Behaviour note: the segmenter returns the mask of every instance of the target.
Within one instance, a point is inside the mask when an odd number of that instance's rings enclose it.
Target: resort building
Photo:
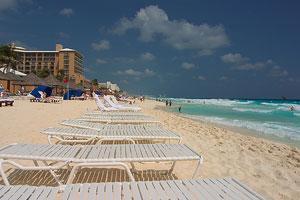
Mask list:
[[[61,73],[65,74],[63,75],[69,79],[67,80],[73,81],[77,84],[83,84],[84,78],[83,56],[77,51],[73,49],[65,48],[60,44],[56,44],[55,50],[51,51],[27,50],[22,47],[18,47],[13,44],[13,51],[17,53],[17,58],[19,62],[15,69],[26,74],[33,72],[41,71],[44,69],[48,69],[50,73],[55,76]]]
[[[99,88],[102,88],[109,89],[113,91],[119,92],[120,90],[119,86],[118,85],[113,83],[109,81],[105,82],[107,83],[98,83]]]

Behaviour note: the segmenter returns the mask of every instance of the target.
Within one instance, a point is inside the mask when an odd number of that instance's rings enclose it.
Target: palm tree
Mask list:
[[[4,67],[4,68],[3,72],[7,71],[12,68],[14,68],[15,69],[18,63],[17,57],[15,52],[13,50],[13,46],[11,45],[0,45],[0,67]]]

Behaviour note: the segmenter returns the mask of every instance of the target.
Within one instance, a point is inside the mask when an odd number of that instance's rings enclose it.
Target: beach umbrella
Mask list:
[[[66,100],[70,100],[72,96],[73,97],[78,97],[82,96],[83,92],[81,89],[72,89],[68,90],[64,95],[64,98],[62,99]]]
[[[41,85],[41,86],[36,87],[35,89],[30,92],[31,95],[37,98],[41,98],[41,96],[40,92],[44,92],[46,93],[46,97],[51,96],[52,92],[52,88],[50,87]]]

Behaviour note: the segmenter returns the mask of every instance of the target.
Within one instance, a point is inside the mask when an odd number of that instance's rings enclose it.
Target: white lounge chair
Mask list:
[[[130,116],[132,115],[122,116],[115,115],[107,116],[101,115],[93,116],[85,115],[80,118],[77,119],[77,120],[93,122],[106,123],[121,123],[125,124],[132,123],[160,123],[159,121],[154,119],[153,117],[147,116],[142,116],[144,115],[138,116]]]
[[[211,200],[225,200],[223,199],[232,200],[263,200],[263,198],[258,194],[235,179],[231,178],[226,178],[222,179],[214,179],[192,180],[180,180],[158,181],[149,181],[129,182],[115,183],[77,184],[67,186],[63,194],[63,200],[82,199],[131,199],[135,200],[140,199],[173,199],[196,200],[200,199]]]
[[[108,103],[111,107],[121,110],[130,110],[137,111],[141,110],[141,108],[132,106],[127,106],[119,104],[116,104],[111,100],[109,96],[105,96],[103,97],[105,102]]]
[[[98,143],[102,143],[104,141],[122,141],[124,140],[129,141],[133,144],[140,140],[146,140],[167,142],[174,141],[180,143],[181,137],[175,133],[162,128],[152,129],[147,130],[143,128],[138,129],[130,127],[123,126],[123,128],[114,130],[110,129],[103,129],[102,131],[98,131],[89,129],[69,128],[60,128],[62,127],[48,128],[43,130],[40,132],[47,135],[49,144],[53,144],[52,139],[54,139],[60,142],[75,143],[80,143],[94,141]]]
[[[179,144],[138,144],[116,145],[91,145],[81,146],[34,144],[11,144],[0,149],[0,174],[5,185],[9,185],[10,184],[2,165],[10,165],[23,170],[45,170],[49,171],[59,185],[63,185],[55,171],[65,167],[72,168],[71,172],[68,178],[67,184],[71,184],[78,169],[86,167],[93,168],[104,166],[107,167],[121,167],[126,171],[131,181],[135,181],[129,167],[126,163],[130,163],[133,171],[135,171],[134,164],[136,162],[173,162],[169,172],[172,173],[176,162],[179,161],[197,161],[197,166],[193,174],[194,177],[203,159],[202,157],[185,145]],[[34,166],[24,166],[12,160],[31,160],[34,162]],[[42,162],[45,165],[40,167],[38,161]],[[55,162],[50,165],[49,162]]]
[[[46,186],[37,187],[24,185],[14,186],[4,186],[0,185],[0,199],[3,200],[53,200],[57,199],[58,189],[57,187],[44,187]]]
[[[32,200],[43,199],[52,200],[56,199],[61,200],[86,199],[112,199],[116,200],[129,199],[133,200],[142,199],[176,199],[193,200],[197,199],[218,200],[230,199],[239,200],[241,199],[246,200],[264,200],[264,198],[237,180],[232,178],[224,178],[222,179],[211,179],[179,180],[157,181],[122,182],[108,183],[70,184],[66,186],[62,194],[58,194],[58,189],[54,187],[13,186],[0,186],[0,199],[6,200],[11,199],[28,199]]]
[[[137,112],[135,111],[140,111],[141,109],[124,108],[122,109],[116,108],[109,105],[107,107],[102,101],[97,94],[93,93],[94,98],[97,106],[100,111],[103,112],[111,112],[128,111],[126,112],[130,111],[135,112],[133,111]]]
[[[70,119],[72,120],[66,120],[60,123],[62,125],[79,128],[88,129],[99,131],[108,130],[115,130],[132,128],[133,129],[142,129],[140,128],[147,130],[157,129],[161,129],[161,127],[159,124],[155,123],[145,124],[147,123],[141,124],[107,124],[91,122],[79,120]]]
[[[115,115],[120,115],[124,116],[128,115],[135,116],[139,116],[144,115],[143,113],[139,112],[130,112],[126,111],[110,112],[94,111],[89,112],[85,113],[85,115],[93,115],[91,116],[95,115],[93,116],[102,115],[110,115],[108,116]]]

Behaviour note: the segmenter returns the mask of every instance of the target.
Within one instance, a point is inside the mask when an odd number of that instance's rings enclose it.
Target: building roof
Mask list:
[[[47,83],[43,80],[33,73],[31,73],[26,76],[22,77],[22,81],[18,81],[18,82],[12,84],[19,85],[27,85],[36,86],[43,85],[47,85]]]
[[[64,52],[68,51],[69,52],[76,52],[76,50],[67,48],[65,48],[58,51],[54,51],[56,50],[53,51],[41,50],[24,50],[14,49],[15,52],[19,52],[30,53],[53,53]]]
[[[59,50],[61,51],[76,51],[76,50],[68,48],[64,48],[64,49]]]
[[[3,73],[1,70],[0,72],[0,80],[6,80],[15,81],[19,81],[23,79],[17,75],[10,72],[6,73]]]
[[[53,86],[64,86],[64,83],[58,80],[53,74],[49,74],[49,76],[45,78],[44,77],[44,81],[48,84],[46,85]]]

